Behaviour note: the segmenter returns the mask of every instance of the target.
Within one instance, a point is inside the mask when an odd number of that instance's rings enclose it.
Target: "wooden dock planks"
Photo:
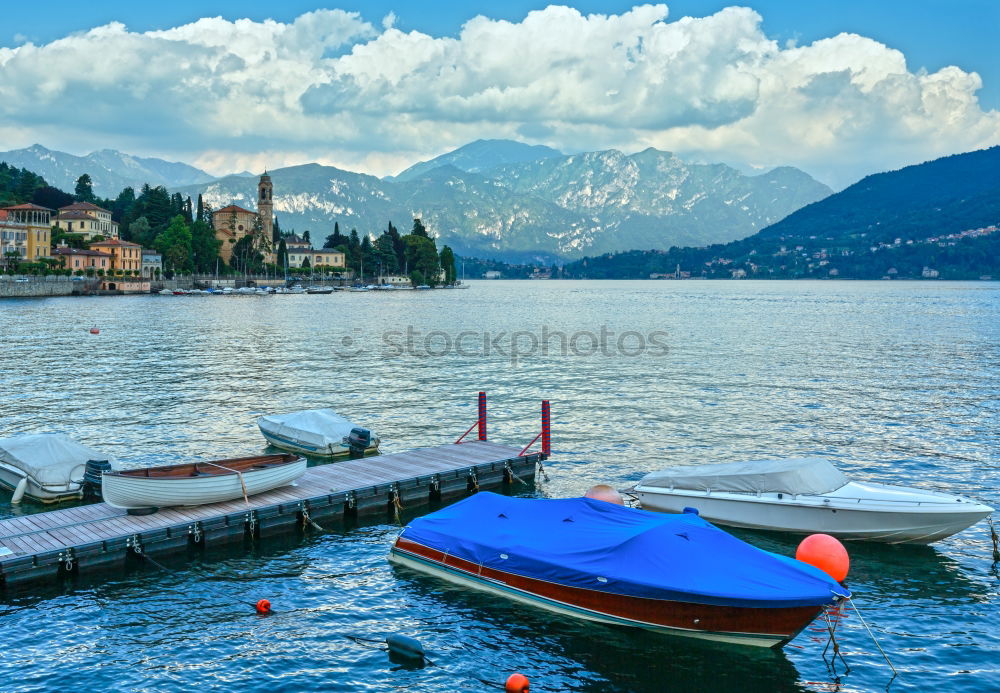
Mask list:
[[[364,509],[385,511],[391,502],[427,501],[429,492],[451,497],[471,488],[497,486],[509,480],[506,470],[515,470],[520,477],[533,477],[539,454],[520,455],[520,449],[486,441],[472,441],[310,467],[293,485],[249,497],[217,504],[164,509],[148,516],[131,515],[103,503],[68,508],[0,520],[0,557],[0,579],[4,584],[56,577],[60,572],[79,571],[79,559],[100,558],[103,562],[123,560],[130,549],[138,553],[187,543],[189,535],[196,538],[212,531],[214,537],[260,532],[262,527],[292,526],[303,521],[303,513],[319,516],[336,516]]]

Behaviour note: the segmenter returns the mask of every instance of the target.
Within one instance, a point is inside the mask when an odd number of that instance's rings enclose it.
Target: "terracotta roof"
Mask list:
[[[75,202],[75,203],[59,208],[60,212],[67,210],[78,210],[93,211],[95,210],[110,213],[110,211],[88,202]]]
[[[57,220],[78,220],[82,219],[89,220],[96,220],[96,217],[92,216],[86,212],[81,210],[69,210],[71,211],[60,212],[56,217]],[[66,209],[65,207],[60,209]]]
[[[19,211],[41,211],[54,212],[54,210],[31,203],[26,203],[3,208],[6,210]]]
[[[53,255],[61,255],[94,256],[107,257],[107,254],[96,251],[86,250],[68,247],[56,247],[51,250]]]
[[[95,247],[142,247],[138,244],[118,239],[111,239],[104,241],[89,244],[91,248]]]
[[[217,214],[222,213],[242,212],[250,214],[255,214],[257,213],[243,208],[234,204],[232,204],[217,210],[213,211],[213,216]]]

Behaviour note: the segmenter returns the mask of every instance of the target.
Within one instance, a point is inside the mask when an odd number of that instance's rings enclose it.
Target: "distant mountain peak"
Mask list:
[[[391,180],[404,181],[416,179],[432,169],[445,165],[451,165],[463,171],[472,172],[483,172],[501,165],[565,156],[562,152],[543,145],[531,145],[514,140],[500,139],[479,139],[427,161],[416,163],[396,176]]]

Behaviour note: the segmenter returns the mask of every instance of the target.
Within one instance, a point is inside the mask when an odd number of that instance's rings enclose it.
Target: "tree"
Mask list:
[[[230,264],[232,268],[248,274],[255,273],[263,269],[263,265],[264,257],[255,247],[253,235],[248,234],[235,243]]]
[[[303,240],[311,244],[310,232],[311,231],[307,230],[303,232]]]
[[[196,221],[191,225],[192,247],[192,261],[195,271],[202,273],[211,273],[215,271],[221,243],[216,237],[214,230],[204,221]]]
[[[413,270],[409,275],[412,286],[420,286],[425,284],[425,278],[422,272],[418,270]]]
[[[139,244],[145,247],[151,247],[155,239],[156,235],[150,225],[146,217],[138,217],[129,225],[127,234],[125,239]]]
[[[377,263],[382,273],[392,274],[399,271],[399,266],[393,243],[392,238],[386,230],[382,235],[377,238],[374,244],[374,249]]]
[[[91,177],[86,172],[77,179],[75,186],[75,199],[79,202],[86,202],[93,203],[95,199],[93,191],[93,187]]]
[[[445,273],[445,283],[450,284],[454,283],[457,275],[456,271],[454,254],[451,248],[445,245],[440,254],[440,264]]]
[[[348,243],[348,238],[340,233],[339,225],[336,221],[333,234],[327,236],[323,246],[325,248],[337,248],[341,246],[346,246]]]
[[[277,247],[278,243],[282,236],[279,222],[277,216],[274,216],[273,220],[272,229],[272,247]]]
[[[277,246],[276,259],[277,265],[282,268],[287,267],[288,258],[288,254],[286,242],[284,238],[280,238]]]
[[[205,211],[203,198],[201,193],[197,198],[196,216],[195,220],[201,222],[206,221],[205,216]]]
[[[432,284],[436,283],[436,279],[439,268],[439,259],[434,241],[427,237],[413,234],[409,234],[403,238],[407,245],[406,250],[406,265],[411,274],[415,270],[421,273],[426,283]]]
[[[46,185],[34,190],[30,201],[35,204],[55,210],[68,205],[72,204],[74,200],[73,196],[66,193],[52,186]]]
[[[301,268],[306,269],[312,268],[311,267],[311,263],[309,258],[305,257],[302,262]]]
[[[192,258],[192,236],[190,228],[186,224],[182,215],[176,215],[165,230],[158,234],[154,243],[155,248],[162,254],[164,263],[176,272],[189,272],[193,271]]]
[[[121,191],[111,207],[113,221],[118,222],[121,226],[121,235],[124,236],[127,231],[128,223],[133,217],[131,213],[136,201],[135,190],[131,187],[126,187]]]
[[[426,238],[429,237],[428,233],[422,222],[420,218],[413,218],[413,227],[411,233],[412,235],[421,236]]]
[[[359,253],[361,257],[363,265],[369,268],[369,272],[370,272],[376,269],[378,264],[378,258],[370,239],[366,233],[361,240]]]

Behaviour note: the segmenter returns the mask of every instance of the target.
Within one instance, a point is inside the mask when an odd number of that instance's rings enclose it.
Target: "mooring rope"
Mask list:
[[[990,530],[993,547],[993,562],[995,563],[1000,562],[1000,540],[993,524],[992,515],[987,516],[988,525]]]
[[[892,671],[895,677],[899,674],[894,667],[872,631],[856,606],[852,598],[845,599],[850,603],[862,624],[865,628]]]

